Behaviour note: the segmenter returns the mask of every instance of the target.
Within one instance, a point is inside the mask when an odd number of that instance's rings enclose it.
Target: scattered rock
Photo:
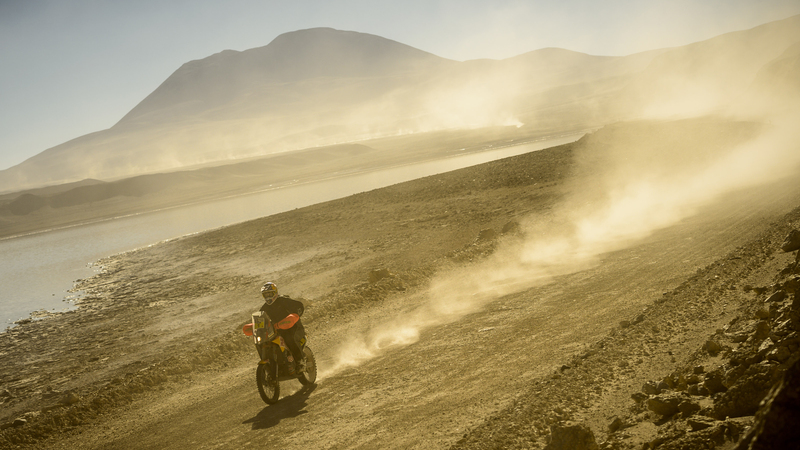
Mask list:
[[[704,346],[704,350],[708,353],[713,356],[717,355],[722,349],[722,347],[719,343],[714,340],[711,339],[707,341],[706,342]]]
[[[501,231],[502,234],[515,233],[519,231],[520,229],[520,225],[518,221],[514,220],[507,222],[503,227]]]
[[[624,421],[619,417],[615,417],[613,421],[609,424],[608,429],[610,433],[613,433],[624,427]]]
[[[81,401],[81,398],[76,394],[72,392],[67,392],[64,396],[59,402],[65,405],[72,405]]]
[[[42,393],[42,398],[45,399],[49,399],[57,397],[63,394],[61,392],[56,390],[52,390],[52,388],[48,388],[45,392]]]
[[[737,333],[725,335],[734,343],[738,343],[745,342],[748,338],[749,337],[747,333],[741,332],[743,333]]]
[[[482,242],[489,241],[493,240],[497,238],[497,232],[490,228],[486,229],[484,229],[479,232],[477,239],[478,242]]]
[[[596,442],[595,437],[590,428],[583,424],[570,422],[554,424],[550,428],[550,442],[546,445],[545,450],[599,450],[599,446]]]
[[[711,427],[719,423],[719,421],[714,420],[714,419],[702,416],[697,416],[687,419],[687,424],[691,427],[692,431],[697,431]]]
[[[369,282],[373,284],[383,279],[391,277],[392,275],[389,270],[385,268],[379,269],[374,269],[370,271],[369,276]]]

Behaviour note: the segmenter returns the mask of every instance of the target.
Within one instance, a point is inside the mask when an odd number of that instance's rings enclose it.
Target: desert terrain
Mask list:
[[[800,192],[795,177],[721,193],[681,218],[596,252],[592,258],[569,260],[543,271],[517,271],[501,256],[562,229],[563,214],[583,214],[583,206],[601,203],[607,187],[614,187],[613,169],[655,169],[654,177],[713,159],[758,136],[764,125],[707,118],[687,121],[622,123],[608,126],[570,144],[392,186],[139,249],[99,261],[103,272],[76,285],[87,293],[76,310],[25,323],[0,335],[0,448],[240,448],[248,446],[294,448],[557,448],[563,429],[573,426],[593,434],[577,448],[734,448],[753,426],[758,403],[798,356],[797,323],[792,316],[797,265],[795,253],[780,250],[786,236],[800,225]],[[307,305],[304,322],[319,363],[319,379],[314,387],[285,381],[283,398],[274,406],[264,406],[255,388],[256,352],[240,328],[261,304],[258,288],[267,279]],[[654,151],[681,148],[686,158],[680,168],[613,154],[618,142]],[[747,403],[740,408],[736,381],[747,381]]]

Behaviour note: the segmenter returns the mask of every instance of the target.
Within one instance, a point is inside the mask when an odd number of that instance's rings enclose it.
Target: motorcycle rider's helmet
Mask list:
[[[261,293],[265,300],[268,305],[272,304],[278,296],[278,292],[277,287],[274,283],[268,282],[263,285],[261,289]]]

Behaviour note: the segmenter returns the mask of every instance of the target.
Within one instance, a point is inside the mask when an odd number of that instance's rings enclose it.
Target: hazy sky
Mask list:
[[[227,49],[240,50],[264,46],[281,33],[313,27],[328,27],[376,34],[451,59],[504,58],[546,47],[558,47],[598,55],[625,55],[645,50],[681,45],[799,14],[800,0],[558,0],[412,0],[400,1],[368,0],[176,0],[105,1],[101,0],[0,0],[0,170],[8,168],[46,149],[82,135],[110,127],[184,63]]]

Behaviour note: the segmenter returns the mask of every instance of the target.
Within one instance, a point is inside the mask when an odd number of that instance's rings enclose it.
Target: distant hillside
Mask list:
[[[763,68],[800,40],[800,14],[784,20],[773,22],[748,30],[729,33],[704,41],[672,49],[656,56],[645,70],[635,76],[623,95],[621,109],[650,117],[671,117],[688,114],[699,115],[717,112],[743,95]]]
[[[451,61],[376,35],[322,28],[285,33],[266,46],[243,51],[228,50],[183,65],[111,128],[80,137],[47,150],[14,167],[0,171],[0,193],[16,191],[92,178],[105,181],[203,164],[224,163],[244,158],[385,136],[433,131],[503,126],[529,128],[531,133],[592,127],[630,118],[712,111],[749,88],[763,68],[800,40],[800,16],[674,49],[664,49],[621,57],[594,56],[555,48],[541,49],[503,60]]]

